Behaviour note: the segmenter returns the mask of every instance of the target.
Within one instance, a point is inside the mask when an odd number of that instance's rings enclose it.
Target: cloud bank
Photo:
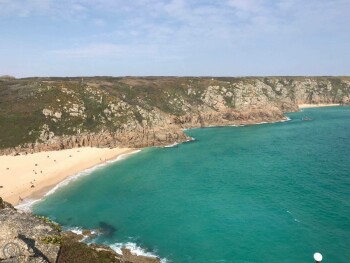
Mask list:
[[[295,0],[227,0],[219,1],[201,0],[137,0],[133,1],[111,0],[60,0],[0,0],[0,30],[6,32],[12,29],[12,34],[4,34],[7,39],[3,45],[11,44],[11,38],[29,43],[25,48],[29,54],[33,45],[40,46],[43,61],[54,61],[61,64],[82,63],[87,60],[94,61],[108,72],[114,73],[106,67],[113,65],[112,60],[123,61],[125,74],[129,70],[131,74],[142,75],[148,73],[159,75],[173,72],[180,75],[193,74],[226,75],[301,74],[315,74],[319,73],[342,74],[346,71],[343,65],[350,65],[345,60],[350,58],[349,52],[346,47],[350,42],[350,19],[348,15],[350,8],[350,2],[345,0],[311,0],[307,1]],[[21,27],[25,30],[39,33],[16,35],[16,27]],[[92,73],[92,68],[86,68],[86,74]],[[151,63],[153,68],[141,69]],[[38,45],[34,37],[42,39]],[[173,63],[172,67],[167,64],[165,68],[163,63]],[[120,73],[121,67],[119,63],[116,67]],[[7,47],[10,53],[16,52]],[[41,74],[54,74],[48,71]]]

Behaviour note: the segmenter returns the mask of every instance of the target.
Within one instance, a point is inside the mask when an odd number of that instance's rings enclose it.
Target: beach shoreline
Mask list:
[[[299,109],[311,108],[326,107],[339,106],[342,104],[331,104],[322,103],[318,104],[301,104],[297,105],[299,106]]]
[[[0,196],[5,200],[13,205],[17,205],[28,199],[32,199],[36,200],[40,199],[59,184],[72,176],[92,168],[106,163],[110,161],[117,160],[123,156],[131,154],[137,151],[137,149],[131,148],[100,148],[85,147],[81,148],[76,148],[57,151],[51,151],[15,156],[0,156]]]
[[[46,151],[24,155],[14,156],[5,155],[0,157],[0,196],[5,200],[15,206],[24,204],[29,200],[39,200],[58,185],[73,176],[89,169],[108,162],[108,161],[115,160],[123,155],[128,155],[140,150],[133,148],[105,148],[83,147],[81,148],[75,148],[57,151]],[[300,109],[308,108],[334,106],[338,106],[341,104],[299,104]],[[236,126],[255,125],[268,123],[283,122],[290,120],[286,117],[282,119],[274,122],[249,123],[242,125],[222,125],[225,126]],[[175,143],[163,147],[174,147],[179,143]],[[214,127],[222,127],[220,126],[211,126]]]

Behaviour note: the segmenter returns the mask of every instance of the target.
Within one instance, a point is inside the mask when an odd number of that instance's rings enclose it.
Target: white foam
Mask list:
[[[164,148],[170,148],[175,147],[180,143],[175,142],[172,144],[164,146]]]
[[[77,235],[82,235],[83,233],[83,229],[79,227],[72,227],[74,228],[69,228],[66,230],[74,233]]]
[[[186,140],[186,142],[195,141],[196,139],[192,137],[190,137],[190,138]]]
[[[141,152],[141,150],[136,150],[130,153],[124,154],[119,155],[116,159],[110,160],[104,163],[103,165],[105,165],[109,163],[113,163],[127,158],[130,154],[131,155]]]
[[[33,205],[39,201],[41,200],[39,199],[31,199],[27,198],[29,199],[24,199],[21,203],[14,207],[16,208],[16,209],[27,212],[31,212],[31,209]]]
[[[293,220],[296,222],[301,223],[301,221],[293,217]],[[288,210],[285,211],[292,216],[294,215]]]
[[[242,127],[250,125],[248,124],[240,124],[238,125],[235,124],[231,125],[228,126],[232,127]],[[254,125],[253,123],[252,125]]]
[[[136,244],[131,242],[126,242],[128,243],[116,243],[109,246],[117,253],[120,254],[122,254],[122,248],[126,248],[126,249],[130,250],[131,254],[138,256],[144,256],[154,258],[158,258],[158,256],[150,252],[148,252],[143,249]],[[167,259],[163,258],[165,259],[161,259],[161,262],[164,263],[168,262]]]
[[[267,124],[269,122],[258,122],[260,123],[256,123],[256,125]]]
[[[140,152],[141,150],[132,151],[134,152],[119,155],[117,158],[105,162],[92,167],[73,175],[68,177],[67,178],[56,185],[43,196],[45,197],[52,194],[58,190],[60,188],[67,185],[71,182],[76,180],[79,178],[84,176],[89,175],[94,171],[109,164],[119,161],[120,161],[126,158],[130,155]],[[15,207],[16,209],[24,211],[31,211],[33,205],[42,199],[24,199],[22,202]]]
[[[284,122],[291,121],[291,118],[287,117],[285,117],[285,119],[280,121],[280,122]]]
[[[79,241],[85,242],[89,244],[91,243],[92,239],[96,237],[98,234],[97,232],[93,230],[89,231],[91,233],[88,235],[84,235],[83,233],[83,229],[80,227],[64,227],[64,231],[69,231],[75,233],[77,235],[83,236],[82,240]]]
[[[268,124],[277,123],[281,123],[290,121],[292,120],[288,117],[284,117],[284,118],[278,121],[272,122],[267,122],[265,121],[257,123],[248,124],[232,125],[230,126],[235,127],[241,127],[246,126],[257,125]]]

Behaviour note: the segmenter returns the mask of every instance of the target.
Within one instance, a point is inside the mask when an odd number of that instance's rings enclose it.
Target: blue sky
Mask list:
[[[100,75],[123,76],[127,75],[226,76],[299,75],[350,75],[350,0],[172,0],[7,0],[0,0],[0,75],[9,74],[17,77],[36,76],[63,76]]]

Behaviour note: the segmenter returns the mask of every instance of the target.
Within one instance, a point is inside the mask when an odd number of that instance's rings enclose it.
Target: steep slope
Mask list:
[[[350,100],[350,77],[251,77],[247,78],[141,77],[126,77],[122,78],[104,77],[91,77],[89,78],[38,78],[18,79],[6,78],[0,79],[0,148],[2,154],[11,154],[87,146],[109,147],[120,146],[139,147],[168,144],[188,140],[182,130],[186,128],[211,126],[212,125],[233,125],[275,121],[284,119],[283,113],[298,110],[298,104],[311,103],[333,103],[348,104]]]

